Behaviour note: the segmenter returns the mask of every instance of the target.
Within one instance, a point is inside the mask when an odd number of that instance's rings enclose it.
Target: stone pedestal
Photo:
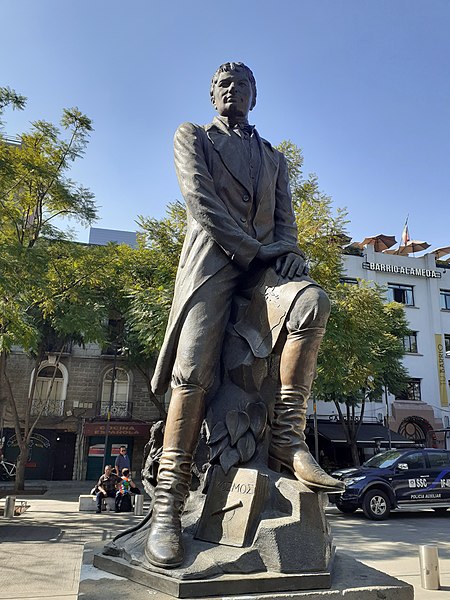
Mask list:
[[[264,499],[258,498],[261,509],[252,513],[250,507],[247,515],[235,516],[237,527],[243,527],[249,519],[254,521],[244,527],[254,534],[240,547],[223,543],[213,543],[196,538],[201,515],[204,511],[205,497],[199,490],[191,495],[182,520],[185,560],[178,569],[163,569],[150,565],[145,556],[145,545],[147,537],[147,526],[126,535],[106,547],[103,554],[95,557],[94,565],[117,575],[123,575],[132,580],[175,597],[203,597],[213,594],[212,589],[220,583],[221,594],[247,594],[262,591],[266,593],[290,590],[301,590],[327,588],[331,587],[331,570],[333,555],[332,538],[324,513],[322,495],[314,493],[298,481],[281,476],[267,469],[264,473],[257,473],[265,482],[263,487]],[[231,496],[223,499],[226,509],[229,503],[236,504],[240,492],[246,495],[251,484],[243,485],[253,471],[244,469],[234,469],[224,479],[231,491]],[[229,519],[232,512],[226,510],[223,516]],[[242,502],[242,508],[234,509],[245,511],[246,503]],[[220,485],[222,479],[212,478]],[[212,495],[217,495],[211,483]]]
[[[285,576],[280,578],[281,590],[276,592],[264,592],[268,579],[260,574],[249,575],[245,578],[257,592],[234,592],[236,582],[244,578],[231,575],[214,578],[207,581],[203,588],[204,595],[199,595],[200,588],[197,582],[182,582],[176,590],[174,579],[161,576],[158,588],[148,589],[148,571],[142,575],[147,581],[141,580],[141,585],[134,583],[128,583],[128,589],[132,589],[133,600],[147,600],[150,596],[158,600],[171,600],[175,597],[180,598],[206,600],[278,600],[414,600],[414,588],[406,583],[370,567],[340,552],[335,556],[330,588],[305,591],[301,586],[307,576],[303,580],[301,575]],[[129,564],[121,559],[99,555],[95,555],[94,563],[105,570],[134,581],[139,581],[142,569]],[[80,582],[80,599],[87,597],[91,600],[104,600],[104,587],[97,579],[91,581],[87,580]],[[125,581],[112,579],[107,582],[109,600],[122,600]],[[103,577],[108,578],[106,571]],[[160,590],[165,585],[165,591]]]

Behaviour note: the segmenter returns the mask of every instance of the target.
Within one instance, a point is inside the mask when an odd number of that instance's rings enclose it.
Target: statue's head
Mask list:
[[[211,100],[214,106],[220,115],[231,117],[235,116],[240,117],[246,117],[249,111],[253,109],[256,103],[257,92],[255,79],[251,70],[244,64],[240,62],[229,62],[221,65],[215,73],[212,79],[210,91]]]

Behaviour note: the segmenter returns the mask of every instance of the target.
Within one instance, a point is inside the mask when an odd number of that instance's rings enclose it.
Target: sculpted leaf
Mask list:
[[[210,451],[210,459],[209,457],[210,462],[213,462],[218,456],[222,454],[225,449],[230,446],[230,442],[228,434],[227,433],[226,437],[220,440],[211,446]]]
[[[254,403],[249,403],[246,408],[250,421],[250,428],[254,435],[257,442],[261,438],[264,432],[267,422],[267,409],[264,403],[260,402]]]
[[[247,431],[250,425],[250,421],[249,417],[246,412],[232,410],[227,413],[226,418],[226,424],[230,437],[231,441],[231,445],[234,446],[239,438]]]
[[[241,464],[249,461],[253,456],[256,448],[256,444],[254,436],[251,431],[247,431],[244,436],[239,439],[236,445],[236,448],[239,454]]]
[[[207,443],[211,446],[215,444],[224,438],[228,434],[228,430],[223,422],[217,422],[213,428],[211,434]]]
[[[225,474],[228,474],[229,470],[234,466],[238,464],[240,456],[236,448],[228,447],[220,456],[220,464]]]

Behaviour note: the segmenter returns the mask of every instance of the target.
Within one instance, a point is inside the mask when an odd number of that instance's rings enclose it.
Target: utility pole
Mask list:
[[[319,463],[319,447],[318,430],[317,409],[316,399],[314,397],[313,400],[313,406],[314,428],[314,438],[315,454],[315,458],[318,463]]]
[[[386,425],[388,432],[388,447],[390,451],[392,448],[392,442],[390,426],[389,421],[389,411],[388,390],[386,384],[385,387],[385,393],[386,413]]]

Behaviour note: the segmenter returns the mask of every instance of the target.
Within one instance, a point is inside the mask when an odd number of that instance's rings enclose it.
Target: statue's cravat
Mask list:
[[[233,128],[233,130],[238,132],[243,138],[248,139],[252,135],[254,130],[254,126],[247,123],[237,123]]]

